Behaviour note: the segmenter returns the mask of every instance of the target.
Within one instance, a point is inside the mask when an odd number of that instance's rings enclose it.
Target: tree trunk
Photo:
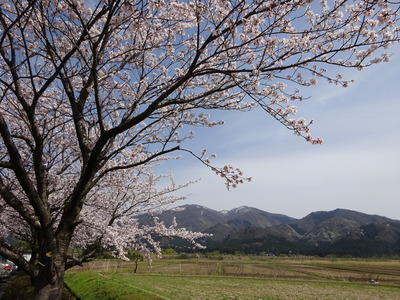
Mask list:
[[[61,281],[55,281],[57,282],[48,283],[44,283],[39,286],[35,287],[35,300],[57,300],[62,299],[63,286],[63,282]]]
[[[35,289],[35,300],[59,300],[62,298],[62,294],[64,287],[64,283],[65,261],[62,256],[58,254],[50,257],[46,257],[46,263],[40,266],[40,270],[31,280],[33,285]]]

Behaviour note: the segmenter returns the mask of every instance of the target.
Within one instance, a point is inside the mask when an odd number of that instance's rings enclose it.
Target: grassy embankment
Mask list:
[[[216,260],[201,258],[180,259],[172,258],[155,260],[151,267],[144,263],[140,263],[137,274],[133,274],[133,263],[110,260],[103,260],[90,263],[83,268],[70,270],[66,277],[66,282],[72,290],[84,300],[97,299],[247,299],[400,299],[400,260],[325,259],[293,258],[239,257],[225,256],[223,260]]]

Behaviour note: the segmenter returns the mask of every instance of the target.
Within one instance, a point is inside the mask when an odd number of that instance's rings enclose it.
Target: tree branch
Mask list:
[[[25,259],[19,252],[6,242],[4,240],[0,238],[0,253],[2,256],[15,263],[29,275],[33,275],[35,270],[34,269]]]
[[[33,214],[26,206],[26,205],[15,196],[13,192],[8,189],[1,177],[0,178],[0,195],[3,200],[21,215],[21,216],[28,224],[34,228],[36,228],[40,227],[40,224],[36,218]]]
[[[14,168],[11,162],[7,161],[0,161],[0,168],[4,168],[13,170]]]

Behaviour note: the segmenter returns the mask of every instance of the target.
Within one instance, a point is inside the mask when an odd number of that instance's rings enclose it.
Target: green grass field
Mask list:
[[[144,262],[139,265],[138,274],[133,274],[133,263],[111,260],[103,260],[92,262],[79,269],[73,269],[66,275],[66,282],[71,289],[84,300],[89,299],[244,299],[400,299],[400,260],[321,259],[297,258],[233,257],[226,256],[223,260],[197,259],[158,259],[150,266]]]

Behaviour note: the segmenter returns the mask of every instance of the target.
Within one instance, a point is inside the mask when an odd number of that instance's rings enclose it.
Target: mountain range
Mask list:
[[[346,255],[363,257],[389,255],[400,255],[400,221],[376,215],[370,215],[351,210],[341,209],[313,212],[301,219],[292,218],[285,215],[270,213],[256,208],[244,206],[227,211],[218,211],[198,205],[184,205],[160,213],[156,216],[167,225],[171,224],[174,216],[179,226],[193,231],[211,233],[213,236],[202,241],[207,247],[207,251],[218,250],[225,252],[262,253],[278,254],[285,253],[312,255]],[[186,246],[181,241],[161,239],[163,247],[183,248]],[[143,225],[152,224],[153,216],[148,214],[138,216],[139,222]]]

